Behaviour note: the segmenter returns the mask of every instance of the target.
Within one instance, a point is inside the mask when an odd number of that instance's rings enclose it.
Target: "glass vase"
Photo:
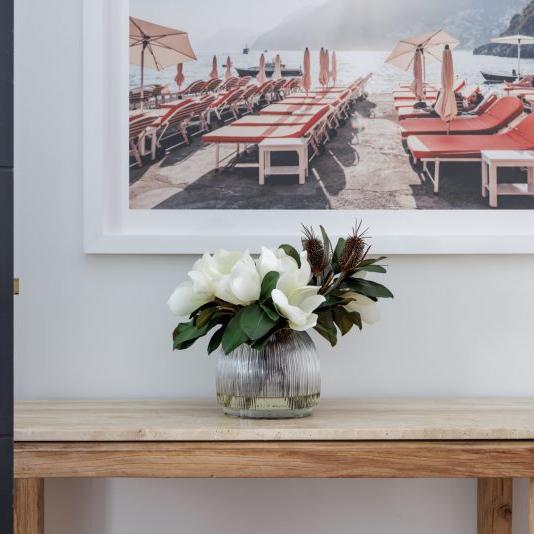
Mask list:
[[[320,397],[320,367],[319,360],[313,341],[307,333],[285,329],[274,334],[262,350],[256,350],[244,344],[228,355],[219,352],[216,377],[216,387],[218,403],[222,406],[225,414],[247,418],[262,418],[275,419],[303,417],[311,415],[313,407],[317,405]]]

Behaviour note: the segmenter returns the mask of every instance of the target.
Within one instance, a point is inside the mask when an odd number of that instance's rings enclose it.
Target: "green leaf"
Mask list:
[[[283,321],[284,320],[279,320],[271,330],[266,334],[262,337],[255,341],[251,346],[254,349],[258,350],[262,350],[271,338],[272,335],[279,330],[287,326],[287,322]]]
[[[243,309],[240,315],[240,324],[241,328],[246,334],[250,340],[255,341],[263,337],[275,326],[276,322],[272,320],[266,312],[256,303]]]
[[[210,340],[208,346],[208,354],[210,354],[214,352],[220,345],[225,331],[225,326],[223,326],[217,330],[213,335]]]
[[[264,278],[261,285],[261,289],[259,302],[262,303],[271,297],[271,292],[275,289],[281,274],[275,271],[270,271],[272,272],[267,273]]]
[[[249,339],[247,335],[240,326],[241,315],[246,308],[242,308],[228,323],[225,329],[222,339],[222,347],[225,353],[228,354],[244,343],[248,343]]]
[[[321,224],[320,227],[325,250],[328,255],[333,249],[331,241],[325,229]]]
[[[213,301],[212,301],[203,305],[194,311],[190,314],[189,318],[192,319],[196,316],[201,312],[207,309],[217,306],[217,302]]]
[[[343,336],[347,334],[352,328],[354,324],[353,320],[349,313],[344,307],[338,307],[332,310],[334,322],[337,326],[341,332]]]
[[[351,301],[342,297],[331,294],[325,296],[326,300],[319,306],[318,310],[334,307],[341,305],[346,304]]]
[[[213,316],[217,313],[217,308],[215,307],[211,307],[209,308],[204,310],[199,313],[196,317],[194,321],[197,327],[202,327],[208,324]]]
[[[356,272],[361,272],[359,271],[366,272],[372,272],[385,274],[387,272],[386,268],[380,265],[368,265],[366,266],[357,268]]]
[[[333,269],[336,274],[340,272],[339,260],[343,250],[345,246],[346,240],[343,238],[339,238],[339,239],[334,250],[332,261],[332,263]]]
[[[199,338],[205,335],[209,329],[208,325],[201,327],[199,327],[192,321],[187,323],[182,323],[177,326],[173,333],[173,346],[175,350],[182,350],[189,347]]]
[[[274,321],[278,321],[280,318],[280,316],[277,311],[271,299],[268,299],[268,300],[260,304],[261,309],[268,315],[270,319]]]
[[[331,311],[327,310],[328,311],[318,312],[318,321],[315,330],[326,339],[334,347],[337,343],[337,330],[333,319],[333,315]]]
[[[366,259],[360,263],[361,264],[357,267],[360,269],[366,266],[375,264],[383,260],[387,259],[387,257],[383,256],[376,258]]]
[[[393,295],[389,289],[382,285],[375,282],[357,278],[349,278],[344,281],[344,284],[353,291],[357,293],[368,297],[381,298],[393,298]]]
[[[301,266],[300,256],[296,249],[292,246],[287,244],[282,244],[279,248],[283,250],[286,254],[294,259],[297,262],[299,269]]]

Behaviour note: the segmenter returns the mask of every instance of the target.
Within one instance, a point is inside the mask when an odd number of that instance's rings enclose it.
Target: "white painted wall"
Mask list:
[[[85,256],[82,252],[81,119],[81,0],[16,0],[16,271],[22,282],[22,295],[16,299],[16,395],[19,399],[213,396],[214,386],[214,360],[207,357],[202,344],[186,353],[171,353],[170,334],[174,321],[164,305],[169,292],[184,277],[193,257]],[[534,395],[533,257],[484,257],[392,257],[388,282],[398,298],[384,305],[382,323],[343,340],[335,351],[318,341],[322,357],[324,396]],[[222,480],[176,481],[55,481],[47,483],[46,520],[48,534],[132,534],[190,532],[202,534],[265,534],[275,532],[406,534],[450,534],[475,532],[475,481],[226,481]],[[525,534],[525,482],[517,482],[515,534]]]

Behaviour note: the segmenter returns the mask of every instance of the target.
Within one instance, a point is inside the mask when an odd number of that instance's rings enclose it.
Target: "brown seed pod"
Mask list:
[[[312,272],[316,275],[322,273],[328,263],[328,258],[322,241],[318,238],[312,228],[304,227],[304,236],[302,240],[303,250],[307,252],[308,258]]]
[[[367,252],[368,248],[366,241],[366,231],[361,231],[361,223],[360,223],[354,227],[353,232],[347,239],[339,259],[339,264],[342,272],[347,272],[355,270],[364,258]]]

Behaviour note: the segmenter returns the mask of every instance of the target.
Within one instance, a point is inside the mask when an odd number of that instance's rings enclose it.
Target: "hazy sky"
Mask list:
[[[222,31],[231,29],[248,28],[245,38],[254,37],[275,26],[297,11],[303,9],[307,6],[314,6],[322,4],[326,0],[130,0],[130,11],[131,15],[182,30],[186,31],[190,34],[193,45],[207,41],[213,36]]]

